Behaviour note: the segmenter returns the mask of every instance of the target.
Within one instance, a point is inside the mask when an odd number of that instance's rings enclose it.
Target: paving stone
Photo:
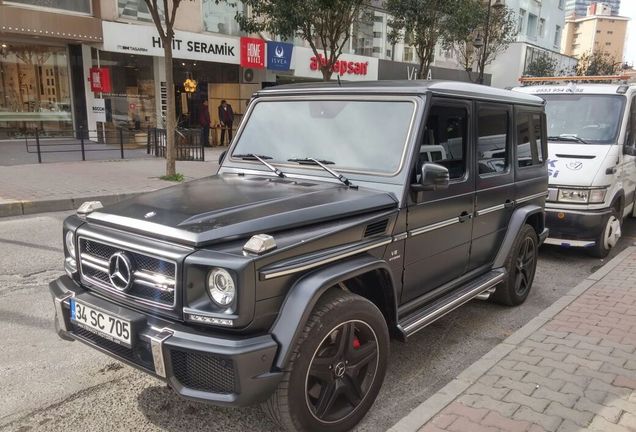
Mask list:
[[[573,407],[580,396],[570,393],[566,393],[556,392],[545,387],[541,387],[535,391],[532,395],[533,398],[546,399],[544,400],[556,401],[569,408]]]
[[[581,411],[574,409],[569,408],[564,406],[558,402],[552,401],[543,413],[549,415],[553,415],[559,417],[563,419],[567,419],[583,427],[586,427],[590,423],[594,416],[595,415],[591,413],[586,411]]]
[[[587,411],[603,417],[608,421],[613,423],[617,423],[622,411],[620,408],[610,406],[606,406],[595,402],[585,397],[580,397],[576,403],[574,408],[581,411]]]
[[[459,417],[463,417],[467,418],[472,421],[479,422],[489,411],[488,409],[480,408],[475,408],[458,402],[454,402],[445,409],[446,413]]]
[[[622,398],[626,397],[631,392],[627,389],[622,387],[616,387],[605,383],[597,379],[593,379],[588,386],[588,389],[593,390],[598,390],[614,394]]]
[[[620,387],[625,387],[634,390],[636,390],[636,379],[630,377],[622,376],[617,376],[615,380],[613,381],[613,385]]]
[[[636,415],[626,412],[624,412],[620,419],[618,423],[619,425],[627,427],[629,429],[636,431]]]
[[[593,351],[588,358],[591,360],[604,362],[614,364],[615,366],[622,367],[625,363],[627,361],[623,358],[615,356],[601,354]]]
[[[485,395],[497,400],[501,400],[509,391],[509,389],[503,388],[496,388],[478,383],[476,383],[468,388],[465,392],[467,394],[472,394]]]
[[[504,401],[518,404],[522,406],[526,406],[531,408],[537,412],[543,412],[550,402],[550,401],[545,399],[541,399],[537,397],[532,396],[528,396],[516,390],[511,390],[503,399]]]
[[[597,352],[602,354],[609,355],[613,349],[614,348],[601,346],[597,344],[592,344],[584,341],[580,341],[576,346],[576,348],[585,350],[589,350],[592,352]]]
[[[592,379],[597,379],[606,383],[609,384],[615,379],[616,375],[611,373],[603,372],[599,370],[593,370],[588,368],[584,366],[579,366],[575,372],[575,375],[580,375]]]
[[[500,432],[499,429],[493,427],[483,426],[478,423],[473,422],[468,419],[464,417],[460,417],[448,427],[447,430],[455,432],[465,432],[469,431],[474,432]]]
[[[495,411],[502,415],[502,416],[509,417],[519,408],[518,404],[511,403],[500,401],[498,401],[487,396],[477,395],[462,395],[457,401],[460,403],[477,408],[486,408],[490,410]]]
[[[515,350],[507,355],[506,358],[508,360],[513,360],[519,362],[515,367],[516,370],[520,364],[524,364],[537,365],[543,358],[539,356],[533,356],[525,354],[520,353]],[[529,347],[528,350],[532,350]]]
[[[570,363],[575,364],[589,368],[589,369],[598,370],[602,364],[602,361],[597,361],[589,360],[586,358],[582,358],[578,356],[573,355],[569,354],[563,361],[565,363]],[[589,357],[590,353],[587,357]]]
[[[495,427],[503,431],[510,432],[522,432],[526,431],[530,428],[531,424],[529,422],[521,420],[515,420],[504,417],[495,412],[491,411],[486,416],[481,422],[482,425]]]
[[[565,385],[565,381],[554,379],[547,378],[543,376],[537,375],[533,373],[527,373],[522,379],[523,382],[528,382],[536,384],[540,387],[544,386],[550,388],[551,390],[558,391]]]
[[[567,363],[563,361],[559,361],[548,358],[543,358],[537,366],[544,367],[552,369],[557,369],[561,370],[566,373],[573,374],[576,369],[577,369],[578,365],[573,363]]]
[[[536,389],[536,384],[517,381],[512,380],[506,377],[502,377],[493,385],[496,387],[500,387],[511,390],[513,389],[519,391],[524,394],[530,396]]]
[[[579,375],[569,374],[560,369],[555,369],[549,376],[548,378],[553,378],[562,381],[566,381],[566,386],[568,382],[579,387],[581,389],[574,390],[570,389],[569,391],[561,390],[562,392],[569,393],[583,394],[583,390],[587,385],[589,383],[590,379],[584,376]]]
[[[599,415],[594,418],[589,426],[589,429],[596,432],[633,432],[633,429],[629,429],[621,425],[614,424],[609,422]]]
[[[561,361],[565,358],[567,354],[563,353],[559,353],[554,351],[551,351],[543,350],[535,348],[534,350],[533,348],[530,354],[534,356],[540,356],[538,357],[548,358],[557,361]]]
[[[622,398],[617,397],[616,395],[608,394],[603,403],[604,405],[618,408],[622,410],[631,414],[636,415],[636,400],[634,401],[626,400]]]
[[[552,368],[546,367],[536,366],[520,361],[515,365],[513,369],[516,370],[524,371],[536,374],[541,376],[546,377],[552,372]]]
[[[552,336],[548,336],[541,345],[536,346],[537,348],[542,349],[546,349],[550,350],[554,349],[557,345],[559,346],[563,346],[574,347],[579,342],[575,340],[571,340],[567,338],[557,338]],[[549,344],[554,344],[551,346],[547,345]]]
[[[557,432],[581,432],[581,426],[567,419],[562,422],[560,426],[558,427]]]
[[[609,363],[604,363],[601,367],[599,371],[617,376],[622,376],[633,379],[636,379],[636,370],[631,370],[624,367],[619,367]]]
[[[564,353],[570,355],[579,356],[584,358],[588,356],[591,352],[588,350],[584,350],[566,346],[558,346],[553,349],[554,352],[560,353]]]
[[[443,414],[439,415],[432,419],[432,424],[441,429],[445,429],[457,419],[457,416],[455,415],[443,413]]]
[[[559,417],[547,415],[534,411],[528,407],[522,406],[513,414],[513,419],[526,421],[540,425],[543,428],[548,431],[556,431],[563,420]]]

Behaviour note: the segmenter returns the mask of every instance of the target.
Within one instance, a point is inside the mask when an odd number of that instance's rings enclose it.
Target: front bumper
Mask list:
[[[611,210],[607,209],[592,211],[575,211],[571,210],[546,208],[546,225],[551,233],[545,243],[565,246],[588,247],[593,246],[604,228],[605,219]]]
[[[55,305],[55,328],[60,337],[67,340],[78,340],[121,361],[166,381],[171,388],[181,396],[191,399],[229,406],[244,406],[263,401],[271,395],[280,381],[283,373],[271,370],[278,347],[271,335],[243,338],[237,337],[229,338],[195,330],[191,327],[121,307],[85,290],[66,275],[48,284]],[[130,320],[133,328],[133,348],[126,348],[77,326],[70,319],[70,297],[76,297],[107,312]]]

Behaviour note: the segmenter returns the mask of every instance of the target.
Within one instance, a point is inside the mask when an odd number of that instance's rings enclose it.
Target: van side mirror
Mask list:
[[[421,175],[419,184],[413,185],[413,189],[417,191],[428,191],[443,190],[448,188],[450,179],[449,172],[447,168],[441,165],[433,163],[423,163],[421,170]]]
[[[218,160],[218,164],[221,165],[226,155],[227,151],[228,150],[224,150],[219,156]]]

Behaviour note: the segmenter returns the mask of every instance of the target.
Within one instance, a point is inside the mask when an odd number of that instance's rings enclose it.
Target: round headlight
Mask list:
[[[72,231],[68,231],[65,236],[65,242],[66,248],[70,256],[74,258],[76,257],[76,253],[74,239],[74,234]]]
[[[210,296],[214,302],[221,306],[228,306],[234,300],[236,291],[234,282],[228,271],[220,268],[215,268],[210,271],[208,275],[208,291]]]

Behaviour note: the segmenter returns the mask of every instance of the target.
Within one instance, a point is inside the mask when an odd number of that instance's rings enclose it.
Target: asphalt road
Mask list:
[[[49,214],[0,220],[0,364],[0,431],[160,431],[262,431],[277,430],[258,408],[236,409],[219,408],[180,399],[160,382],[75,342],[66,342],[57,338],[52,327],[53,309],[47,286],[48,281],[62,273],[61,223],[66,213]],[[543,247],[535,283],[527,303],[518,308],[507,308],[476,300],[441,319],[412,338],[407,344],[392,342],[389,368],[382,391],[371,411],[360,425],[358,431],[383,431],[390,427],[417,405],[433,394],[480,357],[563,295],[591,272],[602,266],[604,261],[591,258],[581,251]],[[624,227],[624,237],[608,259],[636,240],[636,221],[628,220]]]

